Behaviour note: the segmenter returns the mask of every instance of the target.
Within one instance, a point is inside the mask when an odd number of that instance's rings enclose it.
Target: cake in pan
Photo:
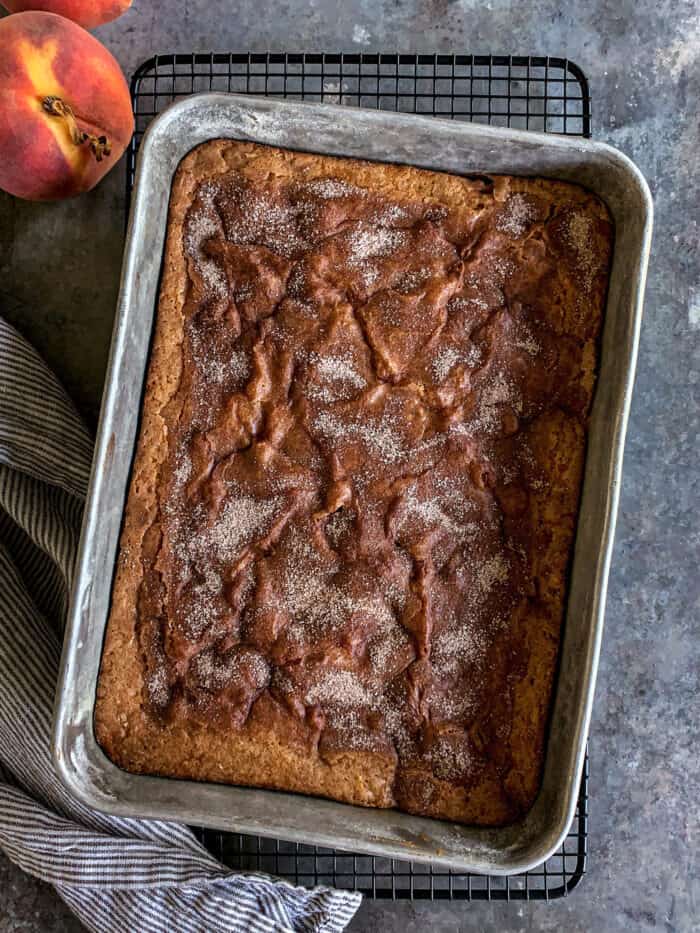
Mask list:
[[[112,760],[127,771],[280,789],[480,825],[512,823],[532,805],[538,789],[571,560],[613,231],[602,201],[578,186],[544,179],[452,175],[219,140],[198,147],[181,163],[172,190],[161,292],[99,682],[95,724],[98,740]]]

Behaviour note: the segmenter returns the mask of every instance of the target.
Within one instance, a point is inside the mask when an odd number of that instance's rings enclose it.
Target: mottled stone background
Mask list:
[[[154,52],[205,50],[387,50],[566,55],[581,65],[592,83],[595,137],[620,147],[637,162],[648,179],[656,202],[656,225],[608,606],[603,655],[591,737],[590,872],[570,899],[551,904],[364,904],[352,928],[367,931],[549,930],[553,931],[690,930],[700,927],[698,734],[699,564],[697,438],[700,316],[698,155],[700,76],[700,0],[434,0],[346,0],[341,5],[329,0],[240,0],[136,0],[129,14],[98,32],[128,73]],[[98,408],[116,298],[123,238],[123,170],[117,169],[93,194],[61,205],[31,205],[0,195],[0,311],[34,342],[58,373],[93,426]],[[0,931],[70,931],[79,928],[50,888],[24,876],[0,855]]]

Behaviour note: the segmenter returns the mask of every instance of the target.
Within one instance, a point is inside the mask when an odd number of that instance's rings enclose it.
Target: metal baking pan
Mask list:
[[[545,860],[561,845],[573,818],[584,759],[603,625],[605,599],[618,501],[625,434],[633,383],[652,222],[652,202],[646,182],[632,162],[616,150],[594,142],[395,113],[222,94],[204,94],[175,103],[152,123],[141,144],[113,341],[57,697],[53,752],[58,773],[69,790],[86,804],[113,814],[177,820],[199,825],[432,864],[457,871],[501,875],[527,871]],[[582,183],[605,200],[615,220],[616,236],[603,336],[600,372],[591,421],[583,491],[557,683],[550,723],[542,786],[532,810],[518,822],[506,828],[474,828],[388,810],[371,809],[289,793],[128,774],[110,762],[94,739],[93,712],[99,667],[155,313],[172,179],[180,160],[197,144],[225,136],[299,150],[408,164],[460,174],[475,172],[543,176]]]

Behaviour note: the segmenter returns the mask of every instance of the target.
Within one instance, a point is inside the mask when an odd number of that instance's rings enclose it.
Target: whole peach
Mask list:
[[[12,13],[28,11],[41,11],[54,13],[65,17],[86,28],[93,28],[116,19],[124,13],[131,5],[132,0],[2,0],[2,5]]]
[[[128,87],[117,61],[96,39],[75,23],[57,15],[41,12],[25,12],[0,19],[0,189],[29,200],[53,200],[72,196],[91,189],[113,166],[122,155],[133,133],[134,123]]]

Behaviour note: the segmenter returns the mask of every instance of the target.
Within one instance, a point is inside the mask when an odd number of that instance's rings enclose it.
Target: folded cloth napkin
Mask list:
[[[326,888],[305,889],[259,874],[232,873],[198,843],[188,828],[172,823],[110,817],[93,811],[72,799],[55,775],[50,752],[52,710],[60,653],[61,634],[74,572],[82,509],[92,457],[92,442],[73,405],[46,365],[15,329],[0,319],[0,849],[22,869],[54,885],[57,891],[88,929],[98,931],[167,931],[171,933],[225,931],[343,931],[360,904],[360,895]]]

